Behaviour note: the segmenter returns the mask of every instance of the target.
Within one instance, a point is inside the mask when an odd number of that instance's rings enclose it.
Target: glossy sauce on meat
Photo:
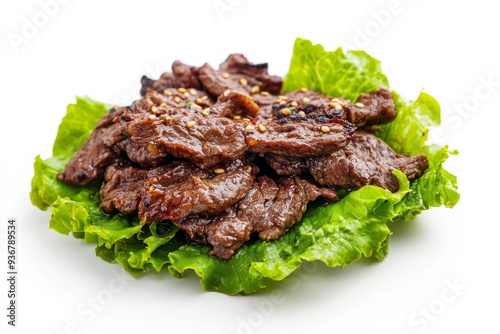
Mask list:
[[[397,113],[391,92],[384,88],[361,94],[355,102],[305,89],[282,93],[282,78],[269,74],[267,63],[252,64],[242,54],[231,54],[217,69],[207,64],[197,67],[174,61],[170,72],[163,73],[157,80],[142,77],[141,98],[127,106],[115,106],[102,118],[87,140],[58,175],[60,181],[76,185],[100,182],[99,198],[101,209],[108,214],[120,213],[136,216],[145,223],[167,222],[181,230],[191,242],[213,246],[210,254],[224,260],[230,259],[253,236],[268,241],[276,240],[301,220],[309,204],[319,198],[327,202],[339,201],[338,189],[356,189],[366,185],[375,185],[393,191],[398,189],[398,180],[391,172],[398,168],[411,180],[420,177],[428,166],[426,156],[407,157],[396,153],[386,144],[362,127],[388,123],[394,119]]]

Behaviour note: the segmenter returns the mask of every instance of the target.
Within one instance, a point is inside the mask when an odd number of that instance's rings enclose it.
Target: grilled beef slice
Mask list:
[[[244,153],[247,147],[243,133],[240,128],[234,121],[224,117],[207,117],[188,108],[179,108],[170,114],[165,114],[158,117],[154,115],[144,114],[137,114],[124,118],[130,138],[139,145],[146,147],[152,152],[165,152],[175,157],[188,160],[206,169],[226,161],[236,160]]]
[[[252,96],[258,105],[261,99],[266,103],[275,99],[269,96],[279,94],[282,86],[282,79],[268,74],[268,68],[267,64],[256,64],[250,63],[242,54],[232,54],[220,65],[218,71],[208,64],[205,64],[198,69],[198,77],[204,89],[213,97],[218,97],[227,90],[235,91]]]
[[[215,104],[208,110],[210,114],[215,115],[227,117],[234,119],[240,117],[250,118],[249,117],[253,118],[257,116],[259,112],[259,107],[252,98],[245,94],[234,91],[229,91],[231,92],[224,93],[219,97],[216,104]]]
[[[245,136],[249,151],[256,153],[268,153],[285,156],[294,157],[306,157],[317,156],[331,153],[348,144],[351,135],[355,128],[353,125],[346,121],[339,119],[327,119],[323,121],[319,121],[311,119],[299,120],[290,118],[279,121],[269,121],[265,123],[261,123],[252,129],[247,129]]]
[[[141,113],[164,114],[166,109],[191,106],[205,108],[210,106],[213,104],[212,100],[208,97],[204,91],[191,88],[188,89],[184,88],[178,88],[176,89],[167,89],[162,93],[154,91],[148,91],[146,95],[142,98],[133,102],[129,109],[136,113]]]
[[[229,207],[217,215],[213,216],[194,216],[172,222],[179,228],[186,231],[191,240],[198,243],[211,244],[213,248],[210,254],[223,259],[228,259],[233,256],[234,252],[248,240],[253,232],[258,233],[260,238],[266,240],[275,240],[301,219],[309,203],[321,195],[333,201],[338,201],[338,195],[334,190],[319,187],[308,181],[297,177],[273,179],[266,176],[259,176],[244,199]]]
[[[362,131],[356,131],[353,135],[350,143],[344,148],[335,152],[330,155],[312,158],[308,161],[310,172],[317,183],[323,186],[332,187],[343,187],[349,189],[358,189],[365,185],[376,185],[389,190],[393,192],[399,190],[399,183],[395,175],[391,174],[393,170],[398,169],[404,173],[410,181],[422,175],[428,166],[428,159],[423,155],[419,155],[412,157],[408,157],[396,153],[384,142],[373,134]]]
[[[102,117],[89,137],[79,149],[75,153],[65,167],[57,176],[59,180],[69,184],[78,185],[85,185],[95,180],[102,178],[105,169],[119,158],[119,154],[114,150],[105,144],[106,141],[117,141],[114,138],[120,135],[119,128],[113,120],[122,114],[122,109],[113,109]]]
[[[188,88],[201,89],[201,85],[198,79],[198,71],[196,67],[187,65],[178,60],[175,60],[172,65],[172,73],[168,72],[163,73],[158,80],[153,80],[144,75],[141,79],[142,88],[140,92],[143,97],[149,92],[154,91],[161,93],[168,89],[175,88]]]
[[[203,170],[188,162],[179,162],[175,168],[165,173],[149,179],[145,184],[144,191],[139,207],[139,218],[144,219],[148,222],[180,219],[190,215],[211,215],[221,212],[227,207],[240,200],[246,196],[254,180],[254,176],[258,171],[255,167],[239,159],[219,166],[212,170]]]
[[[259,89],[261,91],[266,91],[275,96],[281,92],[282,85],[282,81],[280,77],[268,74],[268,64],[266,63],[252,64],[243,54],[231,54],[224,62],[220,64],[219,69],[230,74],[238,74],[244,76],[249,80],[250,78],[254,80],[258,83],[260,82]],[[240,84],[242,84],[239,79]]]
[[[149,169],[143,169],[130,166],[122,167],[111,165],[105,170],[104,179],[99,192],[99,196],[100,206],[103,211],[107,213],[112,213],[115,209],[125,214],[131,214],[136,212],[141,199],[144,186],[147,180],[155,176],[161,175],[171,170],[174,167],[170,165]]]
[[[275,117],[280,118],[285,118],[289,115],[293,118],[301,117],[308,118],[316,118],[320,116],[331,118],[341,118],[360,127],[367,125],[383,124],[392,121],[397,115],[393,98],[391,93],[387,89],[381,88],[365,94],[361,94],[355,103],[353,103],[343,98],[334,98],[317,92],[312,90],[298,90],[284,94],[280,97],[272,104],[263,107],[261,111],[265,114],[271,114]]]
[[[308,165],[306,159],[302,158],[286,156],[277,155],[273,154],[266,154],[265,159],[266,163],[275,171],[277,175],[284,176],[288,176],[299,175],[308,171]]]

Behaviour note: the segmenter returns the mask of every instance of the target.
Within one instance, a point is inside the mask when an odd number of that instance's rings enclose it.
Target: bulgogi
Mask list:
[[[332,97],[305,89],[282,93],[282,78],[268,74],[267,64],[252,64],[242,54],[232,54],[216,69],[207,64],[197,67],[174,61],[171,72],[164,73],[158,80],[142,77],[141,98],[128,106],[115,106],[102,118],[88,139],[58,175],[58,180],[78,186],[100,181],[100,206],[103,211],[111,214],[116,211],[137,216],[146,222],[167,221],[186,233],[187,238],[192,242],[212,245],[210,254],[223,259],[230,259],[253,234],[264,240],[276,240],[301,219],[309,203],[320,198],[328,202],[338,202],[340,187],[350,190],[371,184],[393,191],[398,191],[398,181],[391,171],[400,169],[410,181],[419,177],[428,167],[426,156],[407,157],[396,153],[384,142],[368,131],[371,127],[392,121],[397,114],[391,92],[382,88],[363,94],[354,102],[338,97]]]

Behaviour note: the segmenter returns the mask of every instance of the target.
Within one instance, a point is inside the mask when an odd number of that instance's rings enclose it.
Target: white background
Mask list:
[[[500,95],[499,7],[497,1],[365,1],[287,1],[239,0],[167,1],[27,0],[0,2],[1,48],[0,118],[1,172],[0,327],[2,333],[146,333],[150,332],[257,333],[499,333],[500,325],[498,320],[500,295],[498,267],[499,219],[497,213],[498,174],[494,158],[498,153],[498,130]],[[86,95],[101,101],[126,104],[138,96],[140,75],[159,76],[176,58],[194,66],[208,62],[216,67],[230,52],[243,52],[252,62],[268,62],[272,74],[286,74],[295,37],[307,38],[331,50],[339,46],[364,49],[380,60],[393,88],[413,100],[422,89],[439,99],[443,112],[443,133],[434,139],[459,149],[461,154],[449,160],[446,167],[459,177],[461,200],[454,209],[432,209],[411,222],[393,226],[389,257],[384,262],[361,261],[343,269],[311,264],[269,291],[249,296],[229,296],[203,291],[195,274],[180,280],[169,276],[148,274],[136,280],[124,275],[120,266],[106,263],[94,256],[94,247],[48,229],[49,212],[42,212],[30,204],[29,195],[34,156],[49,157],[59,121],[76,95]],[[7,219],[12,217],[18,220],[18,253],[19,265],[17,327],[7,326],[6,243]]]

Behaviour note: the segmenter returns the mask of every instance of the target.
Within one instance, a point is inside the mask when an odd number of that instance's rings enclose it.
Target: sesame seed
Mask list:
[[[330,128],[327,126],[321,126],[320,130],[324,133],[326,133],[330,132]]]
[[[268,92],[266,91],[262,91],[259,93],[263,96],[270,96],[272,95]]]
[[[240,78],[239,82],[240,82],[241,85],[245,87],[246,85],[247,87],[248,82],[246,78]]]
[[[278,98],[283,100],[287,100],[288,98],[288,97],[283,95],[279,95]]]
[[[156,111],[157,113],[157,107],[156,106],[152,106],[151,109],[151,111],[155,113]]]
[[[328,106],[337,110],[342,110],[342,105],[338,104],[340,103],[334,102],[330,102],[328,105]]]
[[[193,108],[198,109],[202,109],[202,107],[197,104],[194,103],[190,106]]]
[[[246,130],[254,130],[255,128],[255,126],[254,126],[250,124],[250,126],[249,124],[246,128]]]
[[[309,90],[307,88],[303,87],[299,89],[301,90],[299,91],[303,92],[307,92]]]
[[[297,107],[298,106],[297,102],[293,101],[289,104],[293,107]]]
[[[183,94],[185,98],[189,98],[190,96],[191,95],[187,92],[183,93]]]
[[[186,89],[181,87],[182,88],[179,88],[177,89],[179,93],[183,93],[182,94],[186,92]]]
[[[214,173],[219,174],[221,174],[225,172],[226,171],[222,168],[216,168],[215,170],[214,168]]]
[[[159,107],[162,108],[163,108],[167,105],[166,104],[164,101],[163,103],[161,103]]]
[[[301,116],[306,116],[306,115],[304,111],[300,111],[297,113]]]
[[[245,122],[251,122],[251,119],[247,118],[243,118],[241,119]]]
[[[198,105],[203,103],[203,100],[201,98],[197,98],[193,101],[197,104],[198,104]]]
[[[180,103],[181,100],[180,99],[177,95],[174,99],[174,100],[176,103]]]
[[[225,72],[227,73],[223,73],[222,76],[227,79],[228,77],[229,79],[229,73]]]
[[[201,99],[203,100],[207,100],[208,98],[208,96],[204,95],[206,96],[202,96]]]
[[[291,114],[291,110],[286,108],[283,108],[281,111],[282,114],[286,116],[290,115]]]
[[[339,98],[334,98],[330,100],[333,102],[339,102]]]
[[[266,125],[260,124],[258,126],[258,130],[262,132],[264,132],[268,129],[264,126]]]
[[[152,120],[156,118],[156,116],[152,114],[147,117]]]
[[[173,93],[169,90],[167,89],[164,90],[164,95],[171,96],[172,96]]]
[[[157,155],[159,153],[159,149],[158,148],[153,142],[149,142],[146,147],[148,151],[154,155]]]
[[[359,108],[362,108],[366,106],[362,103],[355,103],[354,105]]]
[[[165,116],[162,116],[163,122],[164,124],[173,125],[173,121],[171,117],[167,115],[163,115]]]
[[[193,128],[195,125],[196,124],[195,121],[189,121],[186,125],[186,127],[191,128]]]
[[[207,108],[205,109],[200,113],[204,116],[208,116],[209,114],[208,108]]]
[[[266,119],[269,121],[273,121],[273,119],[274,118],[270,117]]]
[[[302,102],[305,103],[309,103],[310,101],[310,99],[306,97],[304,97],[303,99],[302,97]]]
[[[260,91],[260,87],[257,85],[256,85],[252,87],[250,91],[253,94],[259,93]]]
[[[235,116],[233,116],[233,120],[241,120],[241,116],[237,115]]]
[[[190,88],[189,93],[194,96],[195,94],[196,96],[197,92],[194,88]]]
[[[232,90],[228,89],[224,91],[223,94],[224,96],[228,96],[231,91]]]

